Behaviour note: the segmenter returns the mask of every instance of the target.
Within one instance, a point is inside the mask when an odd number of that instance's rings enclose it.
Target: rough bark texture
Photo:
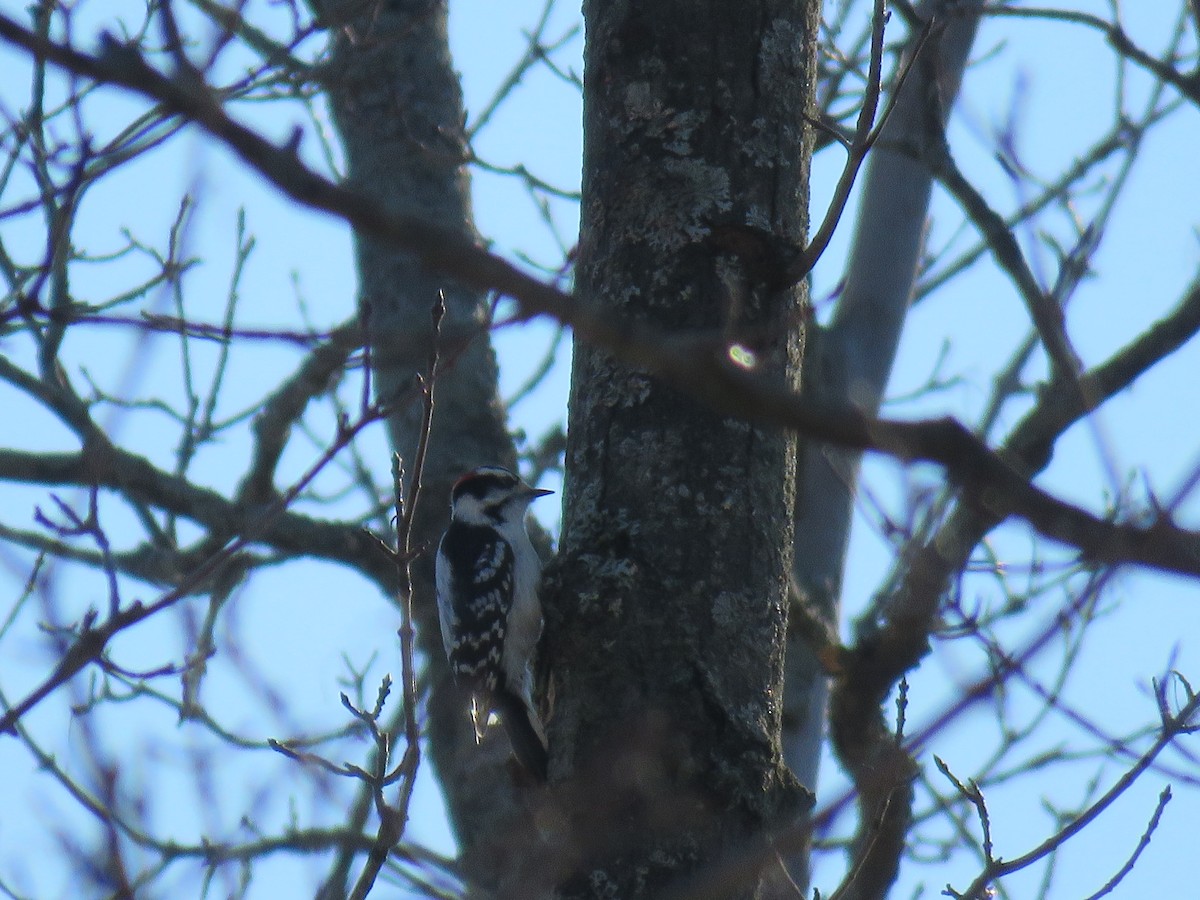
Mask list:
[[[574,874],[564,882],[566,896],[649,897],[680,878],[735,853],[772,825],[793,819],[805,805],[806,795],[782,763],[780,745],[782,669],[791,558],[795,447],[792,436],[725,417],[588,346],[576,345],[571,399],[563,537],[547,598],[551,773],[573,797],[565,852],[573,855]],[[677,0],[637,3],[586,2],[584,201],[578,289],[582,298],[621,317],[684,332],[737,340],[754,349],[759,366],[798,387],[805,297],[801,289],[778,290],[767,283],[777,255],[803,244],[807,220],[809,142],[803,117],[812,97],[817,3],[774,0],[740,4]],[[729,894],[752,896],[759,887],[754,879]]]
[[[461,91],[448,51],[446,3],[409,0],[400,3],[320,3],[322,16],[335,36],[327,73],[329,102],[346,152],[349,182],[397,209],[474,239]],[[369,333],[376,397],[394,398],[412,386],[416,375],[427,371],[432,338],[431,311],[439,290],[445,290],[448,309],[442,326],[443,372],[436,385],[436,410],[414,543],[433,545],[446,524],[450,485],[463,472],[485,462],[515,467],[515,456],[497,389],[496,364],[485,327],[489,316],[486,299],[422,268],[412,257],[359,237],[356,247],[360,282],[360,310]],[[431,552],[418,561],[415,593],[419,648],[427,661],[429,751],[445,793],[451,822],[464,854],[464,871],[473,882],[493,885],[504,869],[497,864],[515,808],[516,789],[504,765],[510,750],[499,728],[478,748],[460,695],[455,690],[444,659],[433,600]],[[411,463],[420,424],[420,402],[401,405],[389,419],[393,447]]]

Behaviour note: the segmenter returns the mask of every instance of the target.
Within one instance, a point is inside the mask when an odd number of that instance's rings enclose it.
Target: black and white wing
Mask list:
[[[511,546],[495,529],[453,521],[442,538],[436,564],[436,581],[439,615],[444,647],[455,679],[472,693],[472,716],[477,739],[482,738],[493,704],[493,697],[503,678],[503,651],[508,619],[514,596],[514,554]]]

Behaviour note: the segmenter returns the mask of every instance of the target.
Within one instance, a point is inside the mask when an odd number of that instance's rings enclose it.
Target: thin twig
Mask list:
[[[420,496],[423,472],[432,428],[434,409],[434,392],[439,369],[441,324],[446,310],[444,294],[440,290],[432,311],[433,338],[431,344],[428,372],[422,380],[422,419],[409,490],[405,493],[402,461],[398,453],[393,456],[393,482],[396,500],[397,548],[395,559],[402,621],[399,631],[402,664],[403,718],[406,748],[400,764],[394,774],[386,774],[390,735],[381,736],[376,757],[378,769],[374,793],[376,810],[380,818],[380,825],[363,869],[350,894],[351,900],[362,900],[368,895],[391,851],[403,835],[408,820],[409,808],[420,762],[420,730],[417,714],[418,699],[415,658],[415,632],[412,609],[413,578],[412,565],[416,555],[412,542],[413,526]],[[397,780],[401,783],[396,806],[389,805],[383,797],[383,786]],[[377,719],[381,707],[378,703],[371,724]]]
[[[1118,872],[1099,890],[1084,900],[1096,900],[1112,892],[1131,871],[1142,853],[1149,845],[1152,836],[1159,824],[1166,806],[1172,798],[1171,788],[1168,784],[1160,793],[1155,809],[1132,854]]]
[[[307,206],[336,214],[364,234],[410,251],[433,271],[451,272],[462,285],[495,290],[518,299],[523,316],[547,315],[573,327],[578,337],[608,350],[623,363],[645,369],[707,401],[714,409],[757,422],[791,427],[813,438],[861,450],[876,450],[906,461],[935,461],[976,501],[1003,517],[1017,515],[1050,538],[1082,548],[1095,563],[1137,563],[1188,574],[1200,574],[1200,536],[1163,519],[1145,527],[1107,521],[1049,495],[1012,470],[1008,463],[953,419],[914,423],[874,419],[852,409],[799,396],[762,375],[730,363],[723,338],[716,334],[671,336],[644,325],[617,322],[482,249],[464,236],[415,217],[396,215],[376,199],[334,183],[304,166],[290,147],[277,147],[230,118],[212,94],[184,87],[151,67],[135,48],[107,40],[99,57],[81,53],[29,32],[8,17],[0,16],[0,37],[78,75],[119,85],[154,99],[212,134],[290,197]]]
[[[1163,719],[1159,737],[1131,768],[1127,771],[1100,797],[1062,829],[1026,853],[1009,860],[992,860],[966,890],[960,894],[952,893],[948,895],[969,898],[981,897],[988,885],[997,880],[1025,868],[1050,854],[1089,825],[1134,783],[1151,765],[1156,757],[1180,735],[1193,732],[1199,727],[1190,721],[1200,712],[1200,694],[1193,694],[1178,713],[1171,713],[1166,709],[1165,682],[1156,685],[1156,696]]]
[[[68,648],[51,674],[22,700],[0,716],[0,734],[13,733],[16,722],[46,697],[77,674],[90,663],[98,661],[110,640],[118,633],[172,606],[227,565],[234,562],[241,551],[260,537],[271,525],[275,517],[283,513],[299,494],[358,433],[385,415],[385,410],[374,408],[370,415],[341,429],[331,445],[290,488],[258,515],[249,520],[242,533],[202,561],[175,588],[148,605],[136,601],[108,617],[102,625],[94,626],[94,615],[84,620],[73,644]]]

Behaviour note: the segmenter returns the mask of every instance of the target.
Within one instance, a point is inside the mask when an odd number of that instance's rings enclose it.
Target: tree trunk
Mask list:
[[[967,13],[980,5],[980,0],[956,4],[960,13],[926,40],[921,58],[912,67],[882,135],[868,157],[844,287],[830,324],[811,342],[806,361],[805,391],[826,401],[855,404],[870,416],[878,413],[890,374],[918,272],[933,181],[929,166],[919,158],[926,142],[937,139],[957,93],[980,17]],[[839,627],[841,592],[861,456],[856,452],[809,441],[802,444],[795,532],[795,580],[807,607],[802,614],[816,618],[834,635]],[[793,628],[787,646],[784,737],[785,759],[805,784],[815,784],[825,733],[827,678],[804,636]],[[794,881],[807,888],[807,854],[802,852],[788,862]],[[944,15],[945,0],[920,3],[916,14],[922,19]],[[911,58],[913,41],[904,59]]]
[[[336,35],[327,71],[329,101],[346,155],[350,183],[406,215],[414,215],[474,238],[461,90],[448,50],[445,2],[323,3],[322,18]],[[376,398],[384,401],[402,397],[428,366],[432,344],[431,310],[441,289],[448,307],[442,330],[443,371],[436,383],[436,408],[413,544],[434,546],[447,521],[450,486],[465,471],[486,462],[515,468],[515,453],[498,393],[496,363],[486,329],[490,314],[484,298],[422,268],[413,257],[359,236],[356,243],[362,319],[369,339]],[[473,884],[494,888],[502,878],[517,790],[505,767],[510,751],[501,729],[494,729],[482,747],[477,747],[461,696],[453,687],[441,644],[433,595],[432,552],[417,562],[415,592],[418,645],[427,663],[429,751],[445,795],[450,821],[463,853],[464,873]],[[388,422],[393,446],[410,465],[420,429],[420,402],[399,404]],[[367,795],[357,810],[364,818],[371,802]]]
[[[798,816],[808,797],[782,762],[780,740],[783,661],[792,552],[796,440],[789,434],[718,415],[688,397],[584,344],[575,346],[562,541],[547,594],[551,773],[573,797],[569,845],[575,875],[560,885],[566,896],[648,896],[745,848],[771,826]],[[714,353],[736,341],[752,350],[759,366],[793,388],[799,384],[806,296],[802,288],[778,289],[764,273],[806,237],[810,144],[803,116],[812,103],[816,2],[699,3],[676,0],[642,4],[585,2],[585,147],[582,236],[577,287],[582,300],[625,320],[713,338]],[[753,896],[758,878],[721,890],[728,896]]]

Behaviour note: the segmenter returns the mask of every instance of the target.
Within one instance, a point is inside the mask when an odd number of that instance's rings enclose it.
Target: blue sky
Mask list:
[[[328,327],[352,315],[355,285],[349,236],[339,222],[294,208],[198,133],[187,132],[96,190],[82,210],[77,242],[98,255],[123,245],[122,227],[147,243],[159,243],[186,191],[200,199],[185,240],[203,264],[186,277],[189,316],[219,322],[233,264],[236,214],[242,206],[256,243],[240,284],[243,326],[292,326],[301,303],[312,322]],[[1098,34],[1076,25],[1007,20],[985,24],[949,134],[957,160],[997,209],[1010,210],[1023,199],[994,158],[992,139],[1020,97],[1017,136],[1021,159],[1036,177],[1050,179],[1112,122],[1113,58]],[[365,582],[328,566],[305,562],[260,574],[231,614],[245,635],[267,636],[246,648],[277,692],[309,698],[296,722],[263,716],[264,697],[247,695],[236,670],[213,665],[205,698],[242,731],[259,737],[340,724],[345,657],[368,666],[369,680],[396,670],[393,611]],[[1176,115],[1150,133],[1095,261],[1095,275],[1081,286],[1068,313],[1069,334],[1087,364],[1098,363],[1172,306],[1196,273],[1200,185],[1194,162],[1200,122],[1195,108]],[[1200,348],[1192,344],[1063,439],[1041,485],[1097,511],[1117,489],[1168,498],[1199,463]],[[1117,576],[1063,693],[1066,702],[1115,734],[1156,717],[1146,686],[1171,663],[1195,682],[1200,675],[1200,589],[1183,579],[1126,571]],[[889,416],[955,415],[971,423],[986,401],[992,375],[1027,331],[1027,316],[1010,285],[986,259],[915,307],[902,343],[890,393],[902,396],[925,382],[947,341],[946,369],[962,381],[922,401],[887,407]],[[580,168],[579,98],[576,90],[543,67],[535,67],[476,140],[476,153],[494,166],[524,165],[549,183],[575,190]],[[452,44],[470,115],[482,108],[525,47],[520,31],[538,20],[540,1],[452,3]],[[880,587],[895,549],[878,530],[879,510],[901,511],[907,491],[938,484],[940,472],[924,467],[905,475],[888,460],[870,460],[843,600],[848,621]],[[1042,802],[1078,803],[1090,778],[1106,789],[1126,763],[1097,760],[988,794],[998,854],[1015,857],[1054,830]],[[1136,844],[1164,780],[1149,776],[1063,853],[1052,897],[1077,898],[1099,888]],[[120,332],[95,330],[69,340],[68,357],[100,384],[152,383],[154,395],[178,401],[178,347],[161,336],[142,354]],[[518,179],[476,172],[474,196],[478,228],[500,253],[554,264],[557,247]],[[51,824],[73,804],[50,788],[16,742],[0,739],[0,791],[34,810],[27,824],[0,823],[0,872],[14,871],[14,860],[54,839]],[[1184,870],[1200,811],[1200,791],[1181,785],[1152,844],[1116,896],[1179,896],[1192,876]],[[911,681],[910,723],[918,725],[983,668],[978,648],[966,641],[941,642]],[[28,607],[0,643],[0,687],[11,700],[42,678],[51,660]],[[133,712],[134,704],[107,717],[109,750],[119,756],[136,734],[150,734],[162,761],[201,750],[204,742],[173,733],[169,714]],[[264,344],[234,356],[221,412],[230,416],[259,402],[264,371],[286,370],[295,353]],[[496,334],[506,395],[521,385],[556,337],[553,325],[537,323]],[[535,438],[564,417],[569,357],[565,347],[549,379],[513,411],[513,425]],[[933,749],[961,776],[970,774],[995,726],[990,707],[979,707],[942,736]],[[183,652],[177,626],[149,622],[118,642],[114,653],[130,668],[155,665]],[[150,413],[113,415],[106,423],[116,436],[165,465],[173,453],[170,423]],[[42,451],[72,446],[62,427],[5,389],[10,419],[23,423],[5,443]],[[1055,263],[1047,236],[1068,240],[1072,213],[1086,219],[1097,200],[1084,196],[1073,211],[1060,211],[1019,236],[1036,272],[1052,278]],[[156,785],[155,818],[182,839],[196,823],[179,809],[197,801],[185,778],[147,763]],[[30,716],[30,726],[68,762],[76,761],[80,730],[67,722],[65,693]],[[974,863],[906,867],[895,896],[937,895],[947,881],[962,889],[974,873]],[[135,257],[122,267],[81,267],[73,286],[84,300],[107,297],[149,269]],[[299,111],[259,106],[236,112],[281,139],[295,124],[307,128],[302,150],[314,162],[322,156],[314,129]],[[952,200],[935,195],[929,246],[964,246],[975,237]],[[231,440],[204,449],[193,470],[201,480],[220,487],[242,463],[246,445]],[[1160,4],[1131,4],[1126,29],[1143,46],[1159,47],[1173,22]],[[86,573],[68,570],[61,575],[68,618],[103,600],[103,585]],[[445,850],[449,839],[428,783],[411,827],[416,839]],[[218,778],[227,795],[236,796],[265,769],[285,778],[290,763],[266,753]],[[25,101],[27,71],[9,50],[0,48],[0,98],[9,112]],[[839,278],[850,232],[848,219],[814,274],[813,297],[825,297]],[[1018,579],[1032,539],[1024,528],[1002,527],[990,541]],[[1069,600],[1066,592],[1042,600],[1003,635],[1016,647]],[[835,147],[819,155],[814,168],[813,217],[818,219],[843,161]],[[141,105],[107,90],[90,109],[89,126],[100,132]],[[256,879],[258,897],[322,869],[272,860]],[[1053,714],[1032,748],[1094,745],[1062,715]],[[3,486],[8,521],[26,528],[45,491]],[[0,222],[9,252],[36,253],[40,233]],[[67,896],[71,887],[52,872],[28,871],[38,896]],[[363,452],[385,479],[388,453],[379,428],[364,436]],[[318,446],[297,439],[283,469],[295,476],[316,458]],[[6,597],[17,596],[29,560],[5,554]],[[978,576],[964,582],[964,593],[982,603],[997,602],[996,580]],[[552,200],[551,215],[568,243],[577,228],[572,204]],[[303,793],[294,800],[300,819],[329,820],[320,796]],[[841,860],[826,857],[817,869],[817,886],[827,893],[839,880]],[[845,786],[835,764],[827,760],[819,795],[826,802]],[[575,24],[575,9],[557,9],[545,34],[556,38]],[[1131,71],[1122,84],[1132,111],[1149,88]],[[1014,687],[1009,708],[1018,721],[1034,709],[1028,691]],[[554,60],[578,72],[581,41],[577,36]],[[1033,896],[1037,878],[1019,875],[1010,882],[1011,896]],[[1183,523],[1200,528],[1200,507],[1193,497],[1180,508]],[[246,801],[267,820],[287,814],[277,803]],[[0,350],[23,363],[28,349],[9,339]],[[1013,401],[1000,419],[1011,426],[1025,406]],[[552,529],[557,525],[552,503],[535,510]],[[1049,680],[1052,653],[1030,669]],[[170,312],[172,297],[160,291],[151,306]],[[121,528],[120,508],[107,503],[110,527]],[[198,371],[212,364],[212,350],[199,350]],[[1054,558],[1063,553],[1038,541],[1039,550]],[[1174,762],[1197,776],[1194,759]],[[1102,16],[1104,3],[1078,5]],[[1110,468],[1131,480],[1112,483]]]

